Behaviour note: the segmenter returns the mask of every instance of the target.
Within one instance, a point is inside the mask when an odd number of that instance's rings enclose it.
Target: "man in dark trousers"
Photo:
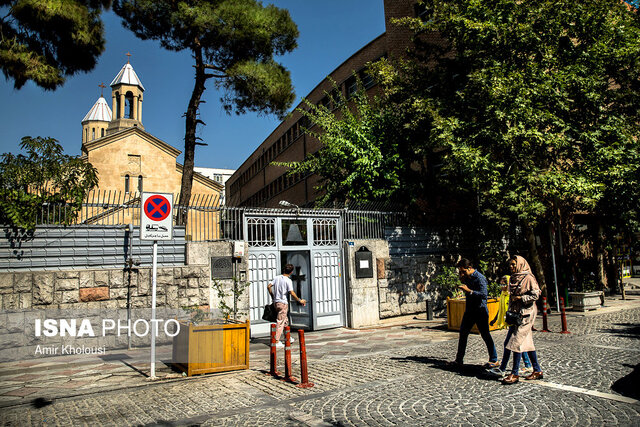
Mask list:
[[[489,355],[489,362],[484,365],[485,368],[492,368],[498,366],[496,349],[489,330],[489,324],[487,303],[488,289],[487,291],[488,282],[484,275],[474,269],[472,264],[468,259],[464,258],[458,262],[457,266],[460,279],[463,284],[459,288],[466,293],[466,307],[460,327],[458,349],[455,361],[450,363],[458,367],[462,367],[467,344],[468,336],[475,323],[486,345]]]

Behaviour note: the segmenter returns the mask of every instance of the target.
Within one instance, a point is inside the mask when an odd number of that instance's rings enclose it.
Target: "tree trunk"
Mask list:
[[[205,85],[206,79],[201,47],[193,50],[196,62],[195,68],[196,72],[194,88],[188,106],[186,114],[185,133],[185,142],[184,161],[179,203],[180,206],[188,206],[191,197],[192,185],[194,170],[194,164],[196,140],[196,130],[198,122],[198,110],[202,95],[205,89]],[[182,218],[182,225],[187,225],[187,216],[185,210],[185,214]]]
[[[604,228],[602,224],[601,220],[598,220],[597,225],[594,248],[595,253],[596,257],[596,279],[597,289],[601,291],[605,289],[604,273],[605,269],[604,262]]]
[[[607,283],[611,294],[617,294],[619,286],[618,287],[619,279],[618,270],[615,257],[614,255],[614,251],[610,250],[611,251],[607,251]]]
[[[530,253],[531,257],[531,266],[533,269],[537,280],[541,290],[541,298],[546,297],[548,298],[546,282],[542,265],[537,248],[533,228],[528,224],[524,224],[524,228],[525,236],[529,244]]]

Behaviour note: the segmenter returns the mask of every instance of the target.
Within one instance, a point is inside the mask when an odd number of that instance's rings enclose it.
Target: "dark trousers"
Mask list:
[[[469,334],[474,324],[476,324],[482,338],[486,344],[489,355],[489,359],[492,363],[497,361],[497,353],[489,330],[488,319],[488,312],[487,308],[479,308],[465,311],[460,327],[458,349],[456,359],[457,362],[462,363],[464,358]]]

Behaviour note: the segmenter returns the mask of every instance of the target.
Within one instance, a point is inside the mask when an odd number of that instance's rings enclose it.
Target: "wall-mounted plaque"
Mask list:
[[[232,257],[229,256],[225,257],[211,257],[211,275],[212,279],[230,279],[233,277],[232,262]]]

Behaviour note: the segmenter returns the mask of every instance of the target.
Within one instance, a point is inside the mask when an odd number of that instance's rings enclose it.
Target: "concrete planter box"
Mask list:
[[[602,301],[601,299],[602,291],[593,291],[591,292],[570,292],[569,295],[571,299],[572,306],[572,310],[576,311],[580,311],[595,310],[601,307]]]
[[[466,307],[466,298],[456,299],[447,298],[447,322],[449,330],[460,330],[462,320]],[[489,323],[495,317],[499,309],[499,299],[492,298],[487,300],[487,306],[489,314]],[[493,326],[489,325],[489,331],[500,329],[499,322],[496,322]],[[475,324],[470,332],[479,333],[476,325]]]
[[[173,356],[174,366],[186,372],[188,376],[211,373],[245,369],[249,369],[249,351],[250,323],[248,319],[245,323],[228,323],[222,324],[200,325],[181,323],[179,334],[173,338]]]

